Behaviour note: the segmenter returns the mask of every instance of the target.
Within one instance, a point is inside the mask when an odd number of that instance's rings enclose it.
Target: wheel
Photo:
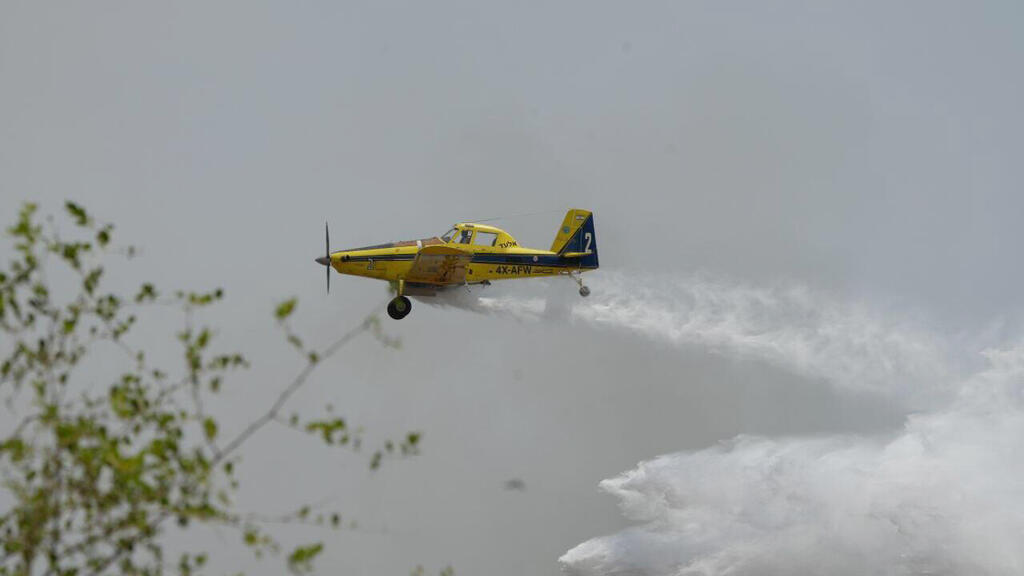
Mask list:
[[[399,320],[405,317],[411,310],[411,302],[406,296],[400,296],[395,298],[388,304],[387,309],[389,316],[394,319]]]
[[[589,287],[585,286],[581,286],[579,292],[582,297],[586,297],[590,295],[590,291]]]

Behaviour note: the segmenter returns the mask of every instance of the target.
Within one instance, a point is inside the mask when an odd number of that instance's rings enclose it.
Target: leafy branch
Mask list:
[[[242,352],[214,352],[215,330],[196,323],[203,310],[223,300],[223,289],[200,292],[176,291],[165,297],[153,284],[144,281],[131,296],[103,291],[104,261],[111,256],[135,257],[135,248],[114,246],[114,225],[98,223],[81,205],[68,201],[64,209],[74,234],[64,239],[52,218],[41,224],[35,204],[25,204],[7,233],[13,244],[14,258],[0,272],[0,329],[6,336],[0,344],[0,392],[15,422],[0,440],[0,483],[13,504],[0,514],[0,576],[195,573],[209,562],[206,552],[186,552],[169,562],[163,538],[168,520],[183,528],[198,524],[234,527],[257,556],[280,548],[265,526],[280,523],[313,523],[341,528],[341,515],[304,506],[292,514],[278,517],[239,513],[231,497],[240,484],[236,471],[239,452],[271,421],[301,429],[331,445],[361,447],[361,429],[350,430],[345,420],[334,415],[301,423],[297,414],[285,423],[280,413],[320,366],[365,332],[387,347],[399,344],[382,332],[376,317],[370,317],[322,348],[306,346],[288,322],[297,309],[296,299],[284,300],[273,312],[288,344],[301,353],[305,363],[270,405],[237,434],[224,440],[218,420],[207,404],[207,397],[220,393],[231,373],[251,367]],[[175,337],[182,350],[182,363],[175,371],[152,365],[145,350],[133,345],[132,337],[151,306],[171,306],[181,312],[185,326]],[[369,457],[369,467],[376,469],[384,457],[417,454],[421,434],[409,432],[399,441],[388,441]],[[307,574],[323,550],[322,542],[297,547],[285,556],[289,571]],[[100,388],[81,363],[91,355],[120,373]],[[74,283],[54,283],[50,277],[73,278]]]

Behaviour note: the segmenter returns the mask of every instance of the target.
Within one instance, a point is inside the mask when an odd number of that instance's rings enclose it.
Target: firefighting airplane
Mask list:
[[[407,296],[433,296],[438,291],[452,286],[478,284],[489,285],[492,280],[567,275],[578,283],[580,296],[588,296],[591,290],[583,284],[580,273],[598,268],[598,256],[593,217],[590,211],[575,209],[568,211],[549,250],[522,248],[513,237],[503,230],[492,226],[467,222],[455,224],[444,236],[411,241],[397,242],[330,252],[329,231],[325,226],[326,255],[315,260],[326,267],[328,292],[330,285],[330,267],[334,268],[338,273],[390,281],[397,295],[387,306],[388,315],[397,320],[404,318],[411,311],[411,303]]]

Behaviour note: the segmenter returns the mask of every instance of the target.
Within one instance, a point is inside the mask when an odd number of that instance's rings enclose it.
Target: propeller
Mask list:
[[[329,294],[330,286],[330,271],[331,265],[329,235],[329,230],[328,223],[325,221],[325,256],[315,260],[326,267],[326,279],[327,291]]]

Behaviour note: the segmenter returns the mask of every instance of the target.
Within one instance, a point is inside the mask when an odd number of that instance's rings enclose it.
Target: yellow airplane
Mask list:
[[[331,252],[328,231],[325,226],[326,255],[315,260],[326,267],[328,293],[330,284],[330,268],[334,268],[338,273],[384,280],[391,283],[397,295],[386,308],[393,319],[402,319],[411,311],[411,303],[407,296],[433,296],[440,290],[453,286],[477,284],[489,285],[492,280],[567,275],[577,282],[581,296],[589,295],[590,289],[583,284],[580,273],[598,268],[598,256],[593,216],[590,211],[574,209],[568,211],[549,250],[522,248],[510,234],[496,227],[470,222],[458,223],[442,236],[410,241],[389,243]]]

